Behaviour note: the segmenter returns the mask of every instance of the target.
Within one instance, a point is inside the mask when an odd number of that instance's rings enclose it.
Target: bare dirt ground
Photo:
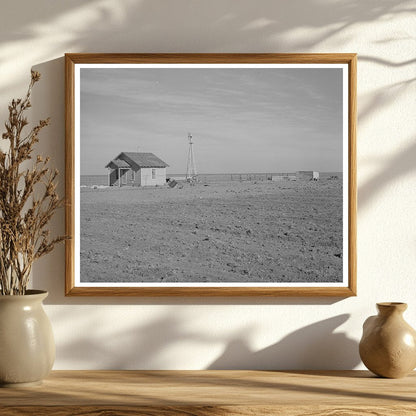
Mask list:
[[[81,189],[81,282],[333,282],[342,281],[342,180],[322,180],[318,182],[261,181],[257,182],[226,182],[207,185],[199,184],[192,187],[187,184],[182,188],[129,188]]]

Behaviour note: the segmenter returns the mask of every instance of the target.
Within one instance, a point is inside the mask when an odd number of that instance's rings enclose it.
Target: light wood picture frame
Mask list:
[[[66,296],[325,296],[344,297],[356,295],[356,54],[71,54],[65,55],[66,109],[66,166],[65,170],[66,224]]]

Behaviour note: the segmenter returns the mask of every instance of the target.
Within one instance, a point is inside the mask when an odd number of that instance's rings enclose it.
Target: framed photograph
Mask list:
[[[70,238],[66,243],[66,295],[94,296],[355,296],[356,287],[356,54],[66,54],[66,231]]]

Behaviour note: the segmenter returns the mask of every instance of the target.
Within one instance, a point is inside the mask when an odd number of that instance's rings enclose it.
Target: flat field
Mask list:
[[[304,181],[238,181],[191,185],[185,183],[183,187],[135,188],[81,188],[81,259],[81,282],[232,282],[236,283],[259,282],[263,283],[284,282],[342,282],[343,251],[342,246],[342,180]]]

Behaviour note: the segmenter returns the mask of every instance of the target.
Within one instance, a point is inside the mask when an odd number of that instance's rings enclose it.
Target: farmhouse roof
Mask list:
[[[170,166],[152,153],[126,152],[121,152],[115,159],[108,163],[106,167],[113,167],[111,166],[113,163],[116,167],[123,168],[159,168],[164,168]]]
[[[132,167],[125,161],[120,159],[114,159],[108,163],[106,167],[117,168],[128,168]]]
[[[151,167],[155,168],[159,167],[160,168],[166,167],[169,165],[152,153],[125,152],[123,152],[127,157],[129,159],[134,162],[137,166],[142,167]]]

